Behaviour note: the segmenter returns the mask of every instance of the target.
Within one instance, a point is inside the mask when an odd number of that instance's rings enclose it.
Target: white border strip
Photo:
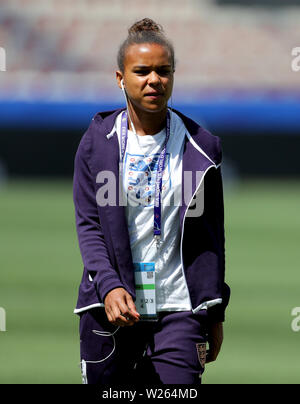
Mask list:
[[[215,163],[203,150],[194,140],[188,131],[186,129],[186,134],[189,140],[196,149],[201,153],[210,161],[214,164],[215,167],[216,165]]]
[[[183,259],[183,248],[182,250],[183,244],[184,229],[185,223],[186,215],[190,205],[193,199],[200,187],[203,181],[208,170],[214,167],[216,167],[215,164],[209,166],[204,173],[201,180],[196,189],[185,211],[185,213],[183,219],[181,236],[180,245],[180,249],[181,267],[182,271],[184,280],[187,288],[189,297],[190,305],[192,311],[197,310],[197,308],[195,309],[192,308],[192,304],[188,286],[184,270]],[[204,301],[203,305],[205,303]]]
[[[87,306],[84,307],[79,309],[74,309],[73,313],[77,314],[81,312],[85,311],[92,308],[99,307],[105,307],[103,303],[97,303]]]
[[[221,304],[222,302],[222,298],[218,298],[216,299],[204,302],[194,309],[192,309],[192,311],[194,314],[201,310],[205,309],[205,310],[218,304]]]

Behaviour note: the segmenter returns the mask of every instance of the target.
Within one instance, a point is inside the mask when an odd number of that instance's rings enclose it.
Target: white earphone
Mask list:
[[[121,83],[120,81],[121,86],[124,96],[126,102],[127,112],[128,110],[128,115],[131,125],[133,132],[136,133],[135,128],[132,121],[129,111],[127,95],[127,92],[126,92],[123,79],[121,79]]]

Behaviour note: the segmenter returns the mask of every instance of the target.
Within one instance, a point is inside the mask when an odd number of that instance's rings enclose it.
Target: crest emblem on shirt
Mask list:
[[[125,188],[127,192],[128,203],[138,204],[145,206],[150,206],[154,204],[155,181],[158,167],[159,153],[154,154],[150,156],[133,155],[126,152],[125,159]],[[164,174],[167,175],[167,180],[163,179],[163,190],[166,190],[166,184],[169,180],[169,187],[171,188],[170,168],[169,165],[170,155],[168,152],[166,155],[165,169]]]
[[[199,361],[202,368],[204,368],[206,361],[206,343],[196,343],[196,347]]]

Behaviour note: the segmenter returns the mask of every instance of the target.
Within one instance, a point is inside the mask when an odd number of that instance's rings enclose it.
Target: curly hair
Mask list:
[[[175,62],[174,49],[172,44],[167,38],[164,33],[162,26],[156,23],[150,18],[145,18],[133,24],[128,30],[128,36],[121,45],[118,52],[117,60],[119,68],[124,73],[124,61],[128,47],[134,44],[149,43],[153,43],[161,45],[167,48],[169,52],[173,71],[175,71]]]

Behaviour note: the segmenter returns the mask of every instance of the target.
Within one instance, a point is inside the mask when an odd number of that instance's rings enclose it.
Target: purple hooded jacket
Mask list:
[[[124,287],[135,301],[134,270],[124,206],[119,203],[119,193],[116,191],[116,203],[103,206],[98,205],[96,199],[97,192],[105,183],[99,181],[98,174],[104,171],[113,172],[116,179],[116,190],[119,190],[119,144],[117,136],[114,132],[115,119],[122,110],[97,113],[80,141],[75,160],[73,191],[78,239],[84,267],[76,308],[73,312],[77,314],[87,309],[104,306],[103,301],[108,292],[115,288]],[[224,313],[229,301],[230,289],[224,281],[225,265],[223,192],[220,166],[222,153],[219,139],[179,112],[173,110],[183,121],[187,130],[183,155],[182,186],[184,190],[185,172],[192,172],[191,196],[204,184],[204,209],[202,214],[195,217],[187,214],[190,203],[183,201],[180,210],[181,244],[181,257],[184,277],[188,288],[193,313],[204,309],[210,322],[224,321],[225,317]],[[195,174],[201,172],[201,176]]]

